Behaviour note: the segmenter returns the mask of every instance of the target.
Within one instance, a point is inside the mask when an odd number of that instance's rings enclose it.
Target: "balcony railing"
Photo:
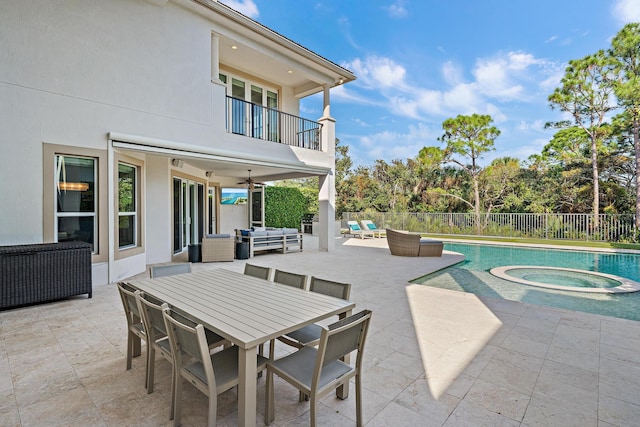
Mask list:
[[[637,242],[639,235],[638,230],[635,226],[635,216],[631,214],[599,214],[597,222],[592,214],[569,214],[551,213],[545,214],[523,213],[501,213],[481,214],[479,227],[474,213],[428,213],[388,212],[384,213],[358,212],[343,213],[343,221],[370,219],[380,228],[393,228],[415,232],[458,235],[477,235],[491,237],[522,238],[618,242]]]
[[[227,132],[264,140],[320,151],[322,149],[320,141],[322,124],[316,122],[236,98],[227,96],[226,111],[226,126]]]

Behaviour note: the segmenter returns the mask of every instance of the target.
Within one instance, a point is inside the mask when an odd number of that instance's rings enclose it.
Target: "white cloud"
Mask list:
[[[459,84],[463,82],[463,74],[461,69],[451,61],[446,61],[443,65],[441,70],[443,77],[447,83],[451,85],[455,85]]]
[[[536,59],[533,55],[523,52],[510,52],[505,55],[501,54],[491,58],[479,58],[473,71],[477,83],[479,91],[488,97],[492,98],[501,99],[506,101],[521,98],[525,89],[519,81],[527,80],[528,70],[533,66],[543,65],[543,61]]]
[[[522,119],[518,125],[517,129],[522,131],[529,130],[536,130],[536,131],[545,129],[544,128],[544,124],[545,124],[543,120],[535,120],[532,122],[528,122],[523,120]]]
[[[483,100],[477,89],[477,85],[474,83],[464,83],[456,86],[449,91],[443,93],[443,110],[444,115],[470,114],[475,112],[479,112],[483,110]]]
[[[396,0],[396,2],[385,8],[388,12],[391,17],[394,18],[404,18],[408,16],[408,12],[404,5],[405,4],[405,0]]]
[[[253,19],[255,19],[259,16],[259,12],[257,6],[253,0],[221,0],[221,2],[241,13]]]
[[[357,58],[344,65],[358,75],[358,80],[348,87],[353,93],[352,101],[382,106],[395,116],[427,122],[437,122],[444,118],[475,113],[491,115],[496,123],[504,123],[509,119],[503,111],[504,104],[515,101],[525,103],[549,94],[558,83],[563,74],[564,65],[537,58],[529,53],[521,51],[513,51],[494,55],[487,58],[478,58],[474,67],[471,71],[472,78],[465,81],[463,68],[451,61],[445,61],[440,68],[442,79],[450,86],[440,90],[431,89],[424,84],[416,84],[417,78],[412,78],[405,66],[388,57],[374,56],[363,58]],[[347,99],[341,89],[337,94],[340,99]]]
[[[640,21],[640,2],[637,0],[617,0],[614,5],[613,10],[613,16],[617,19],[624,24],[631,22],[636,22]]]
[[[389,58],[372,56],[363,61],[358,58],[346,64],[345,67],[353,71],[360,81],[370,88],[405,88],[404,80],[406,73],[406,69]]]
[[[519,71],[524,70],[530,66],[535,65],[541,62],[532,55],[527,53],[521,52],[509,52],[508,57],[509,62],[508,63],[509,69]]]
[[[419,150],[425,146],[438,145],[437,139],[439,130],[434,130],[423,124],[419,123],[418,125],[413,125],[409,127],[406,133],[385,131],[359,137],[355,144],[350,144],[350,155],[356,164],[371,164],[377,159],[384,159],[388,162],[394,159],[405,160],[409,158],[413,158],[418,154]]]

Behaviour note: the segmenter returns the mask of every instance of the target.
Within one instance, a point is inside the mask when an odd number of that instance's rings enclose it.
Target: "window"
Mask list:
[[[118,226],[119,248],[125,248],[132,247],[137,245],[137,194],[138,190],[137,175],[137,167],[119,162],[118,167]]]
[[[231,93],[232,100],[227,104],[228,123],[227,128],[233,133],[278,142],[280,139],[279,135],[278,96],[277,90],[270,89],[259,83],[254,84],[239,78],[220,73],[219,78],[226,86],[226,94]]]
[[[56,241],[83,241],[92,245],[92,252],[96,253],[97,241],[97,196],[96,192],[97,176],[97,159],[93,158],[55,154],[56,209],[55,230]]]

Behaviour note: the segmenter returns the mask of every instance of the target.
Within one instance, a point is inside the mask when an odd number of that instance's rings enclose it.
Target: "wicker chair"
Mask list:
[[[214,235],[211,237],[206,237],[202,239],[201,251],[202,255],[202,262],[234,261],[235,237],[228,235]]]
[[[386,234],[389,248],[392,255],[398,256],[421,257],[441,257],[443,249],[443,242],[435,240],[422,239],[420,235],[391,229],[386,229]]]

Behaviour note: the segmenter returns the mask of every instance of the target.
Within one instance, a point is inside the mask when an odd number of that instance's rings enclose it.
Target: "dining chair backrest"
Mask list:
[[[322,331],[318,349],[319,361],[323,366],[336,360],[356,350],[358,351],[356,363],[356,367],[359,367],[371,316],[371,310],[364,310],[344,319],[338,321],[330,325]],[[313,375],[320,375],[319,371]],[[316,366],[317,371],[320,366]]]
[[[172,350],[178,350],[174,355],[174,360],[181,362],[176,366],[181,367],[183,364],[183,353],[185,353],[190,357],[202,362],[204,354],[208,354],[208,347],[205,334],[204,327],[174,311],[166,307],[163,311],[163,317],[171,345]],[[202,335],[202,343],[199,336]]]
[[[347,283],[336,282],[318,278],[312,275],[310,283],[310,291],[339,298],[349,301],[351,285]]]
[[[142,319],[145,326],[145,329],[149,335],[150,340],[154,341],[167,335],[167,332],[162,311],[169,304],[143,292],[139,292],[137,295],[137,300]]]
[[[244,274],[248,275],[266,280],[270,280],[271,276],[271,268],[267,267],[259,266],[247,263],[246,265],[245,263]]]
[[[147,387],[147,393],[152,393],[154,388],[155,376],[155,357],[156,351],[159,351],[160,355],[171,363],[173,363],[173,358],[167,337],[162,311],[168,304],[139,290],[136,294],[136,299],[141,316],[142,322],[147,335],[147,354],[148,352],[146,381]],[[173,390],[172,392],[172,417],[173,415]]]
[[[144,326],[138,304],[136,294],[141,291],[126,283],[120,281],[117,285],[123,306],[127,323],[127,342],[126,369],[130,370],[132,366],[132,358],[141,355],[141,341],[148,342],[147,333]],[[148,345],[147,347],[147,358],[145,373],[145,387],[148,381]]]
[[[276,269],[274,275],[274,282],[302,289],[306,289],[307,276],[299,274],[293,273],[288,272]]]
[[[192,271],[191,267],[191,263],[179,263],[177,264],[170,264],[166,265],[154,266],[150,267],[150,277],[155,278],[173,275],[186,273],[190,273]]]
[[[135,294],[138,290],[132,286],[124,282],[120,282],[117,284],[127,319],[129,325],[136,323],[136,320],[141,319],[141,317]]]

